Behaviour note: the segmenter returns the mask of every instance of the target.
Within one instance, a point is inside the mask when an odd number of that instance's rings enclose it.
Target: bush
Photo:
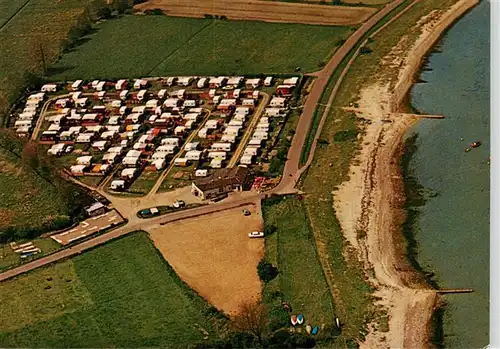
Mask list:
[[[275,225],[269,224],[264,226],[264,235],[267,236],[274,234],[277,230],[277,227]]]
[[[278,269],[270,263],[266,262],[263,258],[259,263],[257,268],[258,274],[261,280],[265,283],[269,282],[275,278],[278,274]]]
[[[368,54],[372,52],[372,50],[368,47],[364,46],[360,48],[360,54]]]
[[[334,137],[334,141],[339,142],[341,142],[351,140],[356,138],[358,133],[356,130],[345,130],[343,131],[339,131],[335,133]]]
[[[275,331],[281,329],[285,327],[289,324],[290,319],[290,315],[286,310],[285,311],[281,305],[278,305],[270,310],[269,313],[269,328],[271,331]]]
[[[293,333],[291,334],[285,329],[275,332],[269,341],[269,348],[313,348],[316,344],[314,339],[302,333]]]

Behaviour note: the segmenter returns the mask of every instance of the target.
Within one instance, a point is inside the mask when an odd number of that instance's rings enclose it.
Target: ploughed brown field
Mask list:
[[[362,23],[375,13],[376,8],[362,7],[335,6],[311,4],[263,1],[261,0],[150,0],[144,3],[136,5],[135,9],[142,11],[149,9],[161,9],[168,15],[174,16],[191,17],[198,17],[202,18],[207,14],[212,15],[225,16],[229,19],[238,20],[251,20],[271,22],[297,23],[323,25],[353,25]]]

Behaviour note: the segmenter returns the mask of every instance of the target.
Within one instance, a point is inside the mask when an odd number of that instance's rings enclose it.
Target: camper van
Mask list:
[[[186,159],[195,161],[199,161],[201,156],[201,151],[195,150],[190,151],[186,152],[185,157]]]
[[[216,158],[224,160],[226,159],[226,152],[222,152],[212,151],[214,152],[209,152],[208,155],[209,158],[214,159]]]
[[[216,151],[230,151],[232,147],[232,144],[230,143],[216,143],[212,144],[211,150]]]

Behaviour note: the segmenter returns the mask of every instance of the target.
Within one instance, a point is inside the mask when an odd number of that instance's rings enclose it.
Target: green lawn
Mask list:
[[[185,348],[188,344],[203,340],[199,325],[214,337],[214,322],[204,315],[209,305],[182,282],[156,249],[145,232],[137,232],[69,260],[40,269],[0,284],[0,329],[0,347],[139,347],[156,346]]]
[[[134,193],[141,193],[145,195],[149,193],[161,175],[162,171],[143,171],[141,175],[133,182],[130,188]]]
[[[123,77],[189,74],[208,75],[212,74],[279,73],[293,72],[299,65],[303,71],[315,71],[320,69],[318,63],[327,59],[333,52],[339,40],[347,36],[352,30],[348,27],[332,27],[290,24],[280,24],[244,21],[223,21],[162,16],[136,16],[131,15],[101,23],[97,32],[89,36],[87,41],[62,57],[55,67],[55,73],[51,78],[55,80],[102,77],[115,78]]]
[[[263,213],[266,225],[273,225],[278,229],[275,233],[266,237],[265,248],[265,259],[279,268],[279,276],[264,286],[263,293],[266,301],[273,304],[275,300],[272,296],[273,292],[280,291],[283,295],[283,299],[290,303],[295,314],[300,313],[304,314],[305,322],[312,325],[332,325],[333,320],[334,308],[329,288],[324,275],[316,250],[316,245],[309,221],[301,201],[291,197],[287,197],[278,202],[267,201],[263,202]]]

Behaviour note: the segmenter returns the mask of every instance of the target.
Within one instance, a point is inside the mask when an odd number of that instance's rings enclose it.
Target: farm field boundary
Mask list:
[[[356,6],[351,7],[345,6],[327,6],[315,4],[311,4],[249,0],[216,0],[212,1],[208,4],[195,0],[151,0],[133,7],[139,11],[144,11],[150,9],[160,9],[170,16],[191,17],[195,17],[202,18],[206,15],[210,15],[225,16],[229,19],[236,20],[250,20],[272,22],[297,23],[323,25],[354,25],[362,23],[376,12],[376,8]]]

